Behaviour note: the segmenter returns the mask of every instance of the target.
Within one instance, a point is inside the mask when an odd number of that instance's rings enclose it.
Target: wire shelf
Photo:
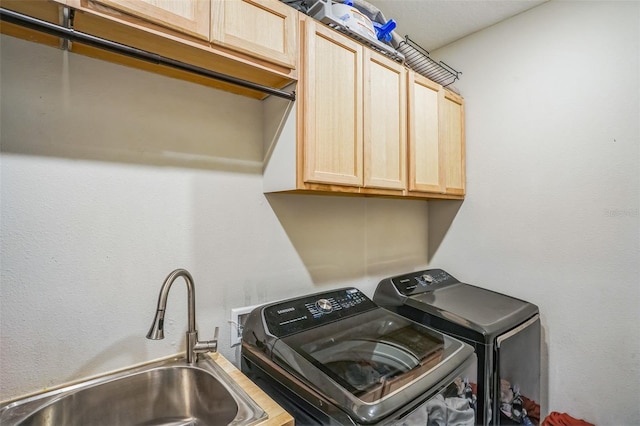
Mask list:
[[[364,37],[344,26],[336,23],[329,23],[326,25],[348,36],[357,40],[371,49],[388,57],[399,63],[403,63],[404,57],[401,53],[385,43],[379,42],[375,43],[370,39]]]
[[[406,35],[403,41],[399,43],[397,50],[405,56],[405,64],[414,71],[445,87],[459,79],[461,72],[457,71],[442,61],[438,63],[429,57],[429,52],[414,42]]]

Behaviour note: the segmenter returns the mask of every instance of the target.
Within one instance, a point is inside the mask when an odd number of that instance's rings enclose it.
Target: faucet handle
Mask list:
[[[216,325],[214,333],[214,339],[207,341],[196,341],[193,350],[195,354],[210,352],[217,352],[219,328]]]
[[[212,340],[205,342],[209,345],[213,345],[213,349],[210,351],[214,352],[217,351],[217,346],[219,331],[219,327],[217,326],[215,326],[213,340]]]

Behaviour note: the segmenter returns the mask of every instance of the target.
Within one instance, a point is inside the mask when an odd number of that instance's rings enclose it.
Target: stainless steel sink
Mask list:
[[[0,405],[0,425],[89,425],[93,426],[136,425],[250,425],[266,418],[266,414],[227,374],[207,356],[197,362],[189,365],[184,358],[172,358],[107,375]]]

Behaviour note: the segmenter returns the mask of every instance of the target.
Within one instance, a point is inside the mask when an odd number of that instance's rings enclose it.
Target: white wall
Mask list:
[[[149,341],[144,338],[153,316],[161,283],[172,269],[186,267],[195,277],[200,338],[211,339],[215,325],[220,327],[220,352],[234,362],[238,353],[229,347],[229,309],[352,284],[371,296],[380,278],[426,266],[427,259],[427,202],[416,201],[262,194],[262,103],[212,89],[106,63],[4,36],[1,41],[1,173],[0,400],[182,351],[186,326],[186,293],[182,284],[173,285],[168,307],[165,341]]]
[[[458,87],[466,98],[467,162],[468,195],[463,203],[431,203],[429,212],[430,264],[442,267],[460,279],[526,299],[540,306],[543,325],[545,375],[541,384],[548,410],[564,412],[600,425],[637,425],[640,414],[637,389],[640,385],[640,200],[640,2],[567,2],[553,1],[461,40],[433,54],[463,72]]]
[[[0,40],[0,144],[0,262],[0,400],[179,351],[186,322],[184,291],[177,285],[170,298],[166,338],[162,343],[144,340],[163,278],[175,267],[187,267],[196,279],[200,336],[209,339],[216,324],[221,328],[221,352],[233,360],[236,353],[228,347],[228,309],[341,285],[355,285],[371,295],[379,277],[418,268],[425,263],[444,268],[460,279],[536,302],[543,316],[546,376],[542,380],[549,412],[557,409],[602,425],[632,425],[640,416],[636,390],[640,384],[639,203],[640,183],[639,2],[551,2],[458,42],[433,54],[465,72],[457,86],[466,98],[468,195],[464,202],[434,202],[429,205],[429,247],[427,251],[426,202],[262,194],[261,103],[195,85],[116,66],[3,36]],[[388,244],[399,237],[403,244]]]

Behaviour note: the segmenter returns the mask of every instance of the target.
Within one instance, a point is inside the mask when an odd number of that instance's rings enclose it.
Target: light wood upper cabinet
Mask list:
[[[401,190],[406,189],[406,145],[407,141],[406,112],[406,69],[400,64],[386,57],[365,48],[364,55],[363,79],[364,89],[364,186],[370,188],[396,189]]]
[[[277,0],[212,0],[212,12],[211,41],[234,50],[254,56],[292,69],[296,67],[297,47],[297,10]]]
[[[155,0],[94,0],[95,2],[106,6],[149,21],[154,23],[192,36],[200,39],[209,40],[211,17],[211,0],[183,0],[177,1]]]
[[[409,150],[409,191],[416,191],[441,193],[445,190],[444,151],[442,144],[443,140],[440,136],[439,117],[439,109],[442,87],[428,79],[410,70],[408,79],[409,105],[409,116],[408,120],[409,136],[408,140]]]
[[[296,88],[299,100],[293,105],[266,99],[265,158],[264,181],[265,192],[289,192],[374,195],[426,199],[461,199],[464,194],[464,123],[462,98],[448,91],[441,86],[383,55],[368,49],[352,39],[310,18],[303,18],[301,22],[302,35],[301,77]]]
[[[440,85],[410,70],[409,75],[409,117],[408,121],[409,133],[408,143],[409,149],[409,190],[413,193],[438,193],[450,196],[463,196],[465,192],[464,103],[462,97],[447,90]]]
[[[442,95],[440,114],[440,124],[442,143],[444,150],[444,162],[443,167],[445,171],[445,193],[453,195],[465,195],[465,182],[466,178],[465,169],[465,145],[464,122],[464,105],[463,100],[460,96],[445,90]]]
[[[298,117],[303,129],[301,138],[303,171],[303,182],[354,187],[358,189],[334,188],[331,190],[367,192],[371,189],[405,190],[406,186],[406,70],[402,65],[384,56],[365,48],[355,41],[314,20],[306,20],[303,70],[304,76],[301,81],[302,112]]]
[[[362,55],[363,47],[352,39],[345,37],[326,26],[309,19],[306,22],[304,35],[305,41],[303,73],[300,90],[302,109],[298,115],[298,126],[302,125],[301,131],[303,176],[304,182],[353,186],[357,187],[363,185],[363,147],[362,124],[363,120],[362,73]]]
[[[296,69],[297,47],[297,10],[277,0],[181,0],[177,1],[157,0],[92,0],[97,4],[116,10],[166,28],[206,41],[290,69]]]

